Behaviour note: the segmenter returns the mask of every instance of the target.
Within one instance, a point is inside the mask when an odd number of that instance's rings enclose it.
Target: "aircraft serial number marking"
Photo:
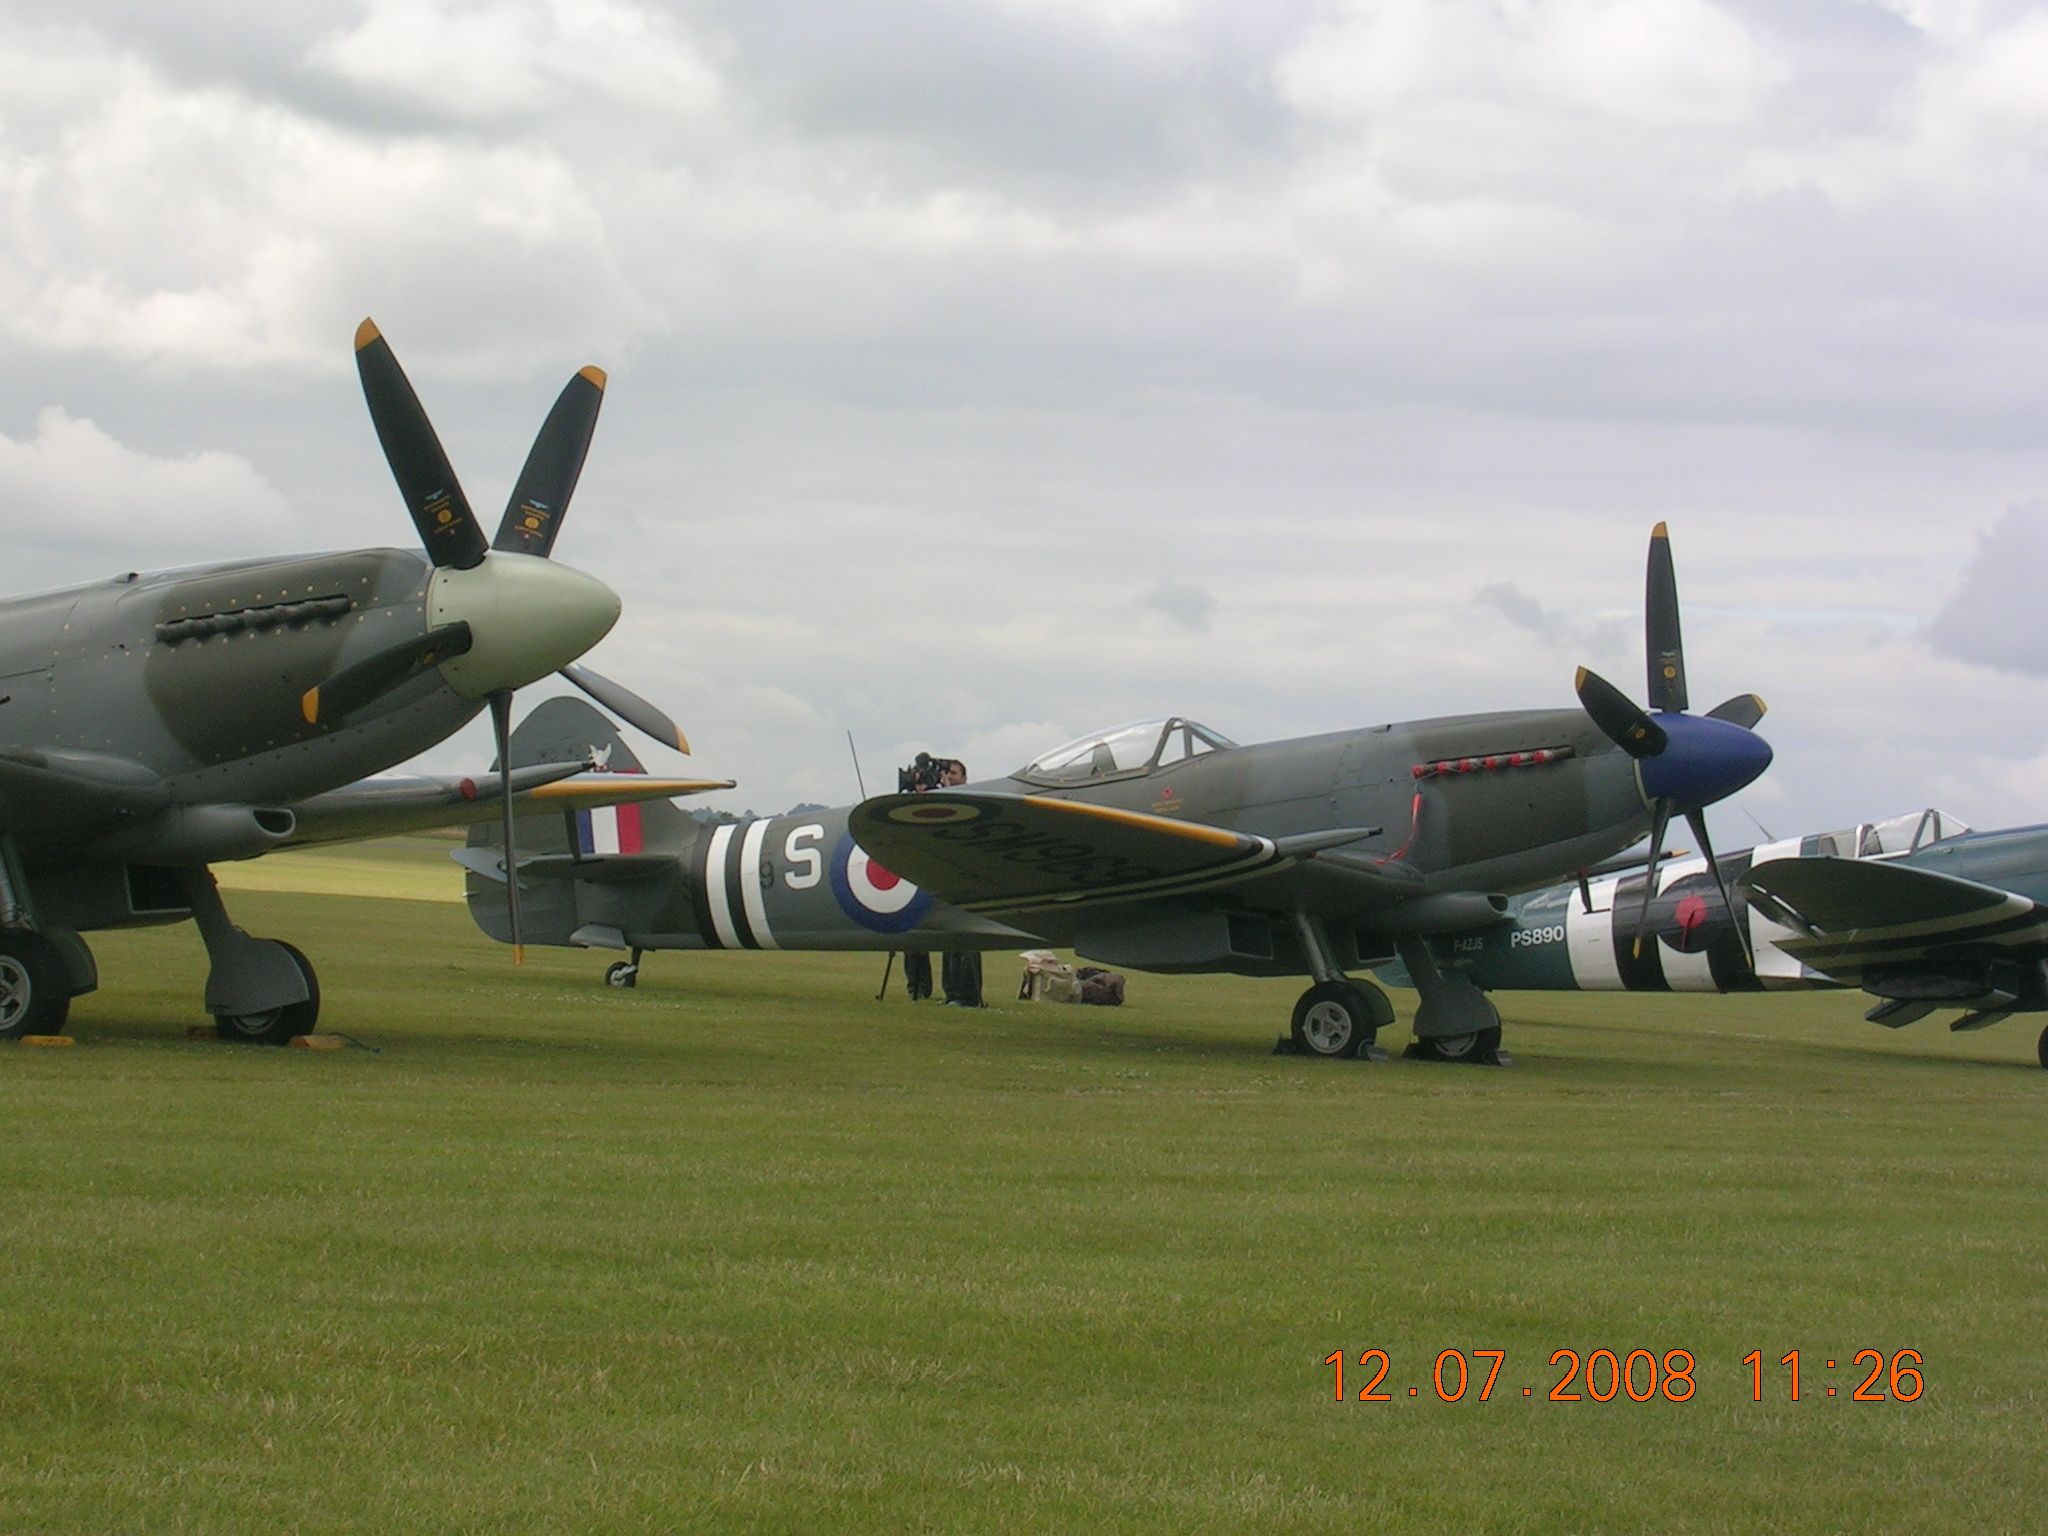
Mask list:
[[[1515,929],[1510,938],[1511,948],[1531,947],[1551,943],[1563,943],[1566,938],[1566,929],[1562,925]]]

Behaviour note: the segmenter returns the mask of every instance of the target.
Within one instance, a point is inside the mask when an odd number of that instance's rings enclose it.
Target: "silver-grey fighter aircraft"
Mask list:
[[[355,338],[360,379],[379,438],[426,552],[363,549],[137,574],[0,603],[0,1038],[55,1032],[74,997],[98,984],[83,931],[194,918],[211,960],[204,1002],[230,1040],[278,1041],[312,1029],[320,1000],[313,966],[290,944],[248,936],[228,919],[208,866],[301,841],[380,832],[495,798],[508,824],[513,803],[498,781],[344,787],[437,744],[489,704],[503,744],[512,691],[558,670],[622,716],[687,750],[673,723],[641,698],[572,664],[613,627],[620,601],[602,582],[548,560],[593,431],[605,375],[585,368],[562,392],[533,446],[494,539],[488,541],[390,348],[367,319]],[[532,792],[575,771],[573,763],[510,777],[512,790]]]
[[[1713,870],[1704,856],[1673,858],[1653,874],[1640,866],[1521,896],[1492,927],[1434,943],[1436,962],[1486,989],[1726,993],[1858,987],[1876,1000],[1865,1017],[1889,1027],[1903,1027],[1939,1010],[1955,1010],[1951,1031],[1977,1030],[2019,1012],[2048,1013],[2048,826],[1977,832],[1953,817],[1931,809],[1831,832],[1778,840],[1723,856]],[[2048,1028],[2036,1048],[2048,1068]],[[1398,984],[1405,978],[1389,967],[1381,976]],[[1747,902],[1727,903],[1729,887]]]
[[[1752,730],[1764,707],[1752,694],[1737,695],[1704,717],[1688,714],[1676,589],[1665,528],[1651,538],[1646,622],[1652,711],[1582,668],[1579,709],[1454,716],[1246,747],[1179,716],[1080,738],[1002,779],[926,793],[879,796],[847,809],[699,829],[680,815],[634,817],[632,830],[564,821],[531,830],[511,888],[489,828],[474,830],[465,858],[471,913],[493,937],[510,938],[506,895],[522,887],[535,941],[644,950],[654,948],[972,949],[1054,942],[1111,967],[1312,977],[1291,1018],[1294,1043],[1313,1056],[1355,1056],[1394,1015],[1383,992],[1346,974],[1399,955],[1422,985],[1414,1026],[1422,1055],[1439,1060],[1496,1058],[1500,1017],[1469,979],[1435,965],[1428,941],[1499,924],[1512,892],[1544,884],[1612,855],[1682,814],[1704,840],[1703,808],[1749,784],[1770,762],[1770,749]],[[591,710],[560,700],[576,717],[556,715],[530,739],[565,759],[586,755],[604,727]]]

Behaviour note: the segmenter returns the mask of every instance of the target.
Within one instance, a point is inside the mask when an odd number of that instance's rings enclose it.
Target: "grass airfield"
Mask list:
[[[1512,1069],[1320,1063],[1266,1054],[1300,988],[1295,983],[1135,976],[1122,1011],[1008,1003],[1011,965],[991,956],[988,1012],[874,1001],[879,959],[814,955],[652,955],[638,991],[601,988],[602,955],[538,949],[521,970],[468,924],[443,842],[416,839],[250,865],[230,907],[248,929],[296,941],[320,967],[326,1027],[377,1049],[322,1053],[195,1044],[204,955],[190,927],[96,936],[105,986],[73,1006],[73,1051],[0,1050],[0,1121],[16,1151],[0,1274],[0,1530],[1546,1531],[2039,1530],[2046,1509],[2048,1085],[2027,1020],[1953,1038],[1932,1021],[1893,1035],[1863,1023],[1854,996],[1684,999],[1570,995],[1503,997]],[[1692,1400],[1550,1402],[1554,1351],[1692,1352]],[[1923,1356],[1921,1400],[1852,1402],[1863,1349]],[[1386,1403],[1333,1402],[1329,1353],[1356,1358],[1387,1352]],[[1476,1368],[1464,1401],[1438,1402],[1431,1366],[1456,1349]],[[1477,1401],[1484,1348],[1507,1354],[1490,1400]],[[1788,1401],[1781,1355],[1802,1351],[1801,1400]],[[1765,1357],[1765,1401],[1752,1401],[1749,1351]]]

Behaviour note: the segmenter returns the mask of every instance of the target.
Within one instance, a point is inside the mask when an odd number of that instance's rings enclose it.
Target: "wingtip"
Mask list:
[[[608,376],[604,370],[594,365],[588,365],[579,370],[578,376],[584,379],[601,391],[607,387]]]
[[[366,317],[359,325],[355,334],[354,344],[355,350],[360,351],[382,337],[373,319]]]

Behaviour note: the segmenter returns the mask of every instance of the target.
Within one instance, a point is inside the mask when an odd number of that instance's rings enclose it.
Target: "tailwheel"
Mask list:
[[[629,961],[619,961],[609,966],[605,972],[604,980],[607,987],[616,988],[634,988],[637,984],[639,966]]]
[[[272,940],[287,953],[305,981],[308,996],[302,1001],[242,1014],[216,1013],[215,1020],[219,1039],[232,1043],[284,1045],[295,1037],[313,1033],[321,1002],[316,974],[302,952],[288,942]]]
[[[1357,1056],[1363,1048],[1369,1047],[1379,1027],[1369,998],[1361,987],[1345,978],[1316,983],[1304,993],[1295,1006],[1292,1022],[1292,1038],[1300,1054],[1330,1059],[1345,1059]]]
[[[1417,1036],[1406,1053],[1415,1059],[1447,1063],[1468,1062],[1491,1065],[1498,1063],[1502,1031],[1498,1026],[1448,1036]]]
[[[68,1014],[70,995],[67,977],[56,948],[39,933],[27,930],[0,931],[0,1039],[18,1039],[24,1036],[58,1034]]]

